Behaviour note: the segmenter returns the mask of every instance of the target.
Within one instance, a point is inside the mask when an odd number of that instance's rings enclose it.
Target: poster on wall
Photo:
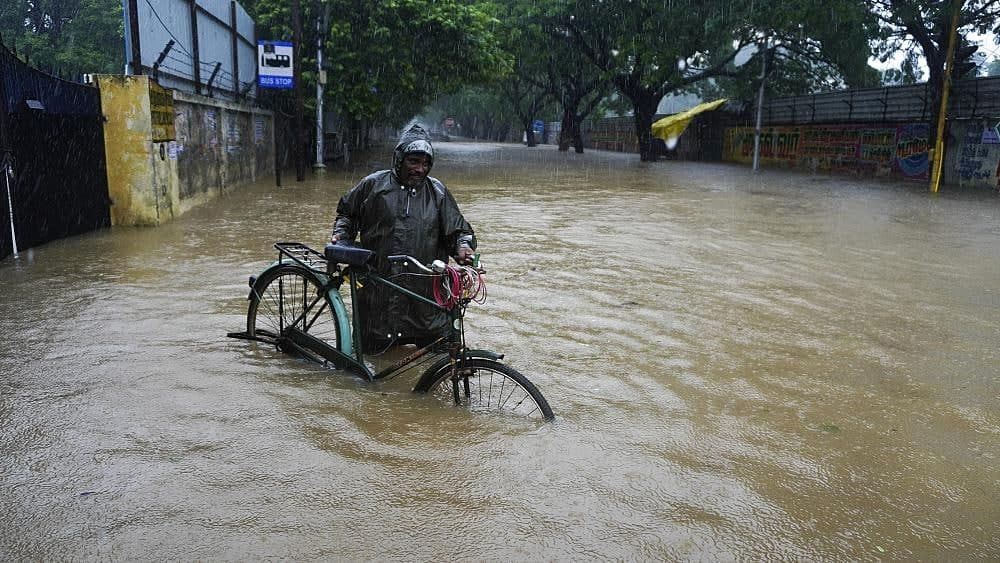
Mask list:
[[[1000,121],[991,126],[987,124],[983,129],[980,141],[981,144],[1000,144]]]
[[[175,122],[175,114],[172,91],[162,87],[151,79],[148,83],[149,91],[152,137],[153,142],[171,141],[176,139]]]
[[[930,128],[928,124],[909,124],[897,126],[895,164],[900,173],[905,179],[924,180],[928,179],[930,163],[929,158],[929,138]]]
[[[991,130],[993,128],[989,122],[968,122],[963,124],[966,129],[954,170],[959,175],[959,184],[978,185],[994,188],[999,181],[997,177],[1000,172],[1000,145],[991,142],[983,142],[984,139],[991,141],[992,137]]]
[[[258,84],[259,88],[276,89],[292,89],[294,85],[294,51],[292,42],[280,41],[258,40]]]

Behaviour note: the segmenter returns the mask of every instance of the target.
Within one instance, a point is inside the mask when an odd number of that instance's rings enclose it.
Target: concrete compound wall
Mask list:
[[[274,176],[274,121],[271,112],[237,104],[174,91],[176,141],[172,142],[170,150],[175,154],[178,166],[178,190],[181,200],[182,212],[239,185],[256,181],[258,177]]]
[[[160,89],[145,76],[98,76],[97,82],[101,92],[102,111],[106,117],[105,140],[112,225],[158,225],[258,177],[274,175],[274,125],[272,112],[201,96]]]

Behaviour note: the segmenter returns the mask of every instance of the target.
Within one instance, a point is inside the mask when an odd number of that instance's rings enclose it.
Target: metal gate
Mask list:
[[[0,192],[3,196],[0,202],[0,258],[54,240],[110,226],[109,203],[100,96],[97,88],[61,80],[29,67],[0,45]]]

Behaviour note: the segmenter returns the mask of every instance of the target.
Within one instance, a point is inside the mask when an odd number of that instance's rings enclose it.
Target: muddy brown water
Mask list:
[[[923,186],[771,170],[755,175],[744,167],[703,163],[639,163],[635,156],[607,153],[561,154],[551,148],[439,142],[434,174],[448,183],[479,234],[488,276],[489,301],[469,314],[470,335],[478,346],[499,350],[542,388],[559,418],[544,425],[466,413],[411,394],[407,376],[374,385],[224,335],[243,327],[248,279],[273,258],[275,240],[325,241],[338,197],[364,170],[330,172],[276,189],[270,179],[227,195],[158,229],[117,228],[48,244],[0,261],[0,560],[322,559],[459,560],[997,560],[1000,546],[1000,198],[989,192],[927,192]]]

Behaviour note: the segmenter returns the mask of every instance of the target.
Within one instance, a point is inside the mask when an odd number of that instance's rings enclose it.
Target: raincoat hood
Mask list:
[[[429,134],[425,129],[418,124],[415,124],[402,134],[393,152],[393,170],[399,175],[404,157],[409,154],[419,153],[427,155],[429,159],[428,168],[428,173],[433,165],[434,156]]]

